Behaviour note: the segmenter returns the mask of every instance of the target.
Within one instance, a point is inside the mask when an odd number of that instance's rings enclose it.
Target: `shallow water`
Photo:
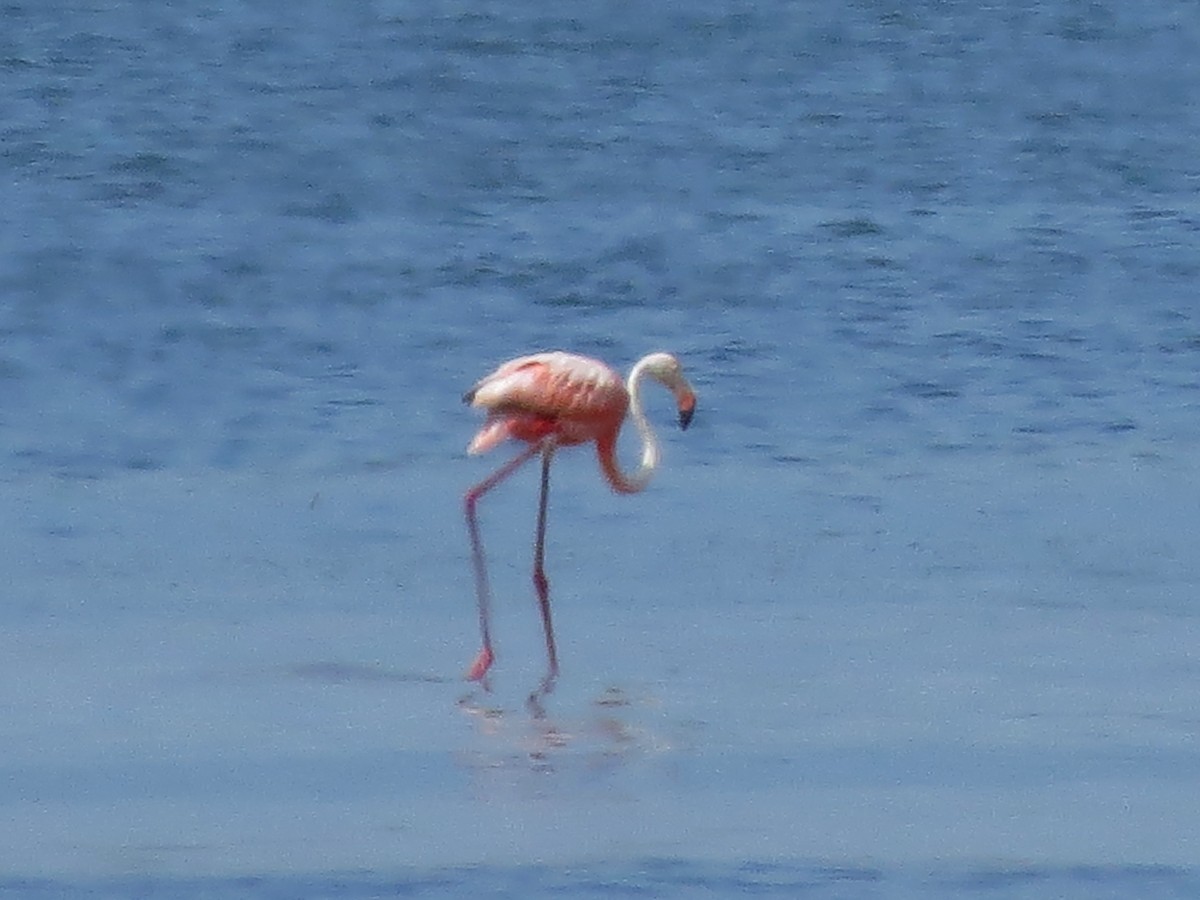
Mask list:
[[[27,541],[12,572],[26,606],[5,614],[6,842],[28,875],[143,873],[289,875],[477,864],[564,866],[657,859],[689,864],[871,866],[894,878],[914,864],[1033,868],[1041,878],[1063,866],[1188,866],[1195,844],[1197,622],[1190,607],[1197,569],[1181,521],[1200,495],[1193,475],[1129,466],[1010,478],[998,497],[999,473],[943,467],[939,477],[857,478],[849,495],[794,472],[670,474],[618,520],[604,488],[565,477],[555,512],[576,526],[554,537],[551,558],[564,676],[539,713],[524,703],[541,678],[538,627],[526,584],[525,535],[494,528],[500,660],[488,695],[457,680],[472,652],[473,620],[456,505],[433,500],[452,491],[457,462],[412,476],[388,474],[277,481],[269,477],[129,475],[57,486],[76,531],[64,534],[51,517],[7,524]],[[676,513],[661,553],[639,543],[663,522],[654,501]],[[516,484],[494,506],[497,513],[522,508]],[[406,528],[404,508],[432,510]],[[625,554],[630,563],[615,576],[610,561]]]
[[[1200,696],[1197,423],[1200,324],[1194,307],[1200,26],[1168,4],[913,5],[900,12],[864,2],[818,10],[775,4],[562,12],[518,4],[367,4],[348,11],[305,2],[231,9],[9,4],[0,14],[2,158],[0,507],[10,588],[0,611],[0,894],[213,896],[427,894],[728,896],[1187,896],[1197,891]],[[583,450],[555,463],[548,562],[564,671],[553,693],[530,705],[544,665],[528,576],[536,476],[523,472],[481,508],[496,593],[499,659],[490,693],[459,680],[477,639],[460,494],[503,456],[464,457],[475,422],[460,393],[502,358],[552,345],[598,354],[621,366],[659,345],[679,352],[702,398],[692,430],[668,433],[669,397],[648,398],[665,440],[665,467],[645,496],[612,497]]]

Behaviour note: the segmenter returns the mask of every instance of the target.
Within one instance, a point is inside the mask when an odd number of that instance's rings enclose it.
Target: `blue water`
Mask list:
[[[0,626],[0,896],[342,896],[1193,896],[1200,895],[1200,569],[1193,538],[1200,526],[1200,256],[1200,18],[1168,2],[607,4],[557,8],[531,3],[15,3],[0,7],[0,509],[8,586]],[[488,496],[481,511],[496,592],[499,659],[492,693],[460,682],[477,637],[460,494],[503,458],[464,456],[476,422],[460,394],[503,358],[553,346],[596,354],[623,368],[649,349],[676,351],[701,395],[693,429],[671,432],[669,397],[648,398],[665,440],[665,467],[645,496],[612,497],[585,451],[556,462],[548,559],[564,675],[541,709],[525,704],[542,665],[528,572],[535,486],[532,472]]]

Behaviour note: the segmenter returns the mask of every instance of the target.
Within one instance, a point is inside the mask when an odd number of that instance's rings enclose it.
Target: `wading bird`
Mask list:
[[[657,380],[675,396],[681,428],[688,428],[697,401],[676,357],[661,351],[645,356],[633,366],[626,384],[604,363],[584,356],[558,351],[520,357],[503,364],[464,395],[464,401],[489,413],[484,424],[469,446],[469,454],[482,454],[511,437],[530,445],[465,493],[465,511],[472,549],[482,647],[466,674],[468,680],[483,680],[494,660],[490,621],[490,591],[475,509],[480,498],[539,453],[543,461],[534,553],[533,577],[543,624],[549,669],[544,684],[547,691],[559,671],[544,566],[544,548],[550,464],[557,448],[595,442],[601,472],[615,492],[633,494],[646,488],[658,464],[660,453],[655,434],[643,411],[640,388],[647,377]],[[640,466],[630,474],[623,471],[616,458],[617,437],[628,411],[643,443]]]

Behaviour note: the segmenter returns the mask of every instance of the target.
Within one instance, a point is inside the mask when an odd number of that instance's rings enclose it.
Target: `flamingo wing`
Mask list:
[[[493,414],[525,414],[553,420],[585,420],[624,415],[628,397],[618,375],[603,363],[583,356],[558,351],[517,358],[506,363],[480,381],[465,395],[464,400]]]

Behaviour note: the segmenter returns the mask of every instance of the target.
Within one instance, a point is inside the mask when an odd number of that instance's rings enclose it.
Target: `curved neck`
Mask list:
[[[629,397],[629,412],[637,429],[642,445],[641,461],[637,469],[629,473],[623,472],[616,457],[617,432],[598,442],[597,448],[602,471],[613,490],[619,493],[637,493],[646,488],[658,466],[660,455],[659,445],[655,434],[643,410],[641,396],[641,387],[646,374],[645,359],[637,363],[630,373],[626,386]]]

